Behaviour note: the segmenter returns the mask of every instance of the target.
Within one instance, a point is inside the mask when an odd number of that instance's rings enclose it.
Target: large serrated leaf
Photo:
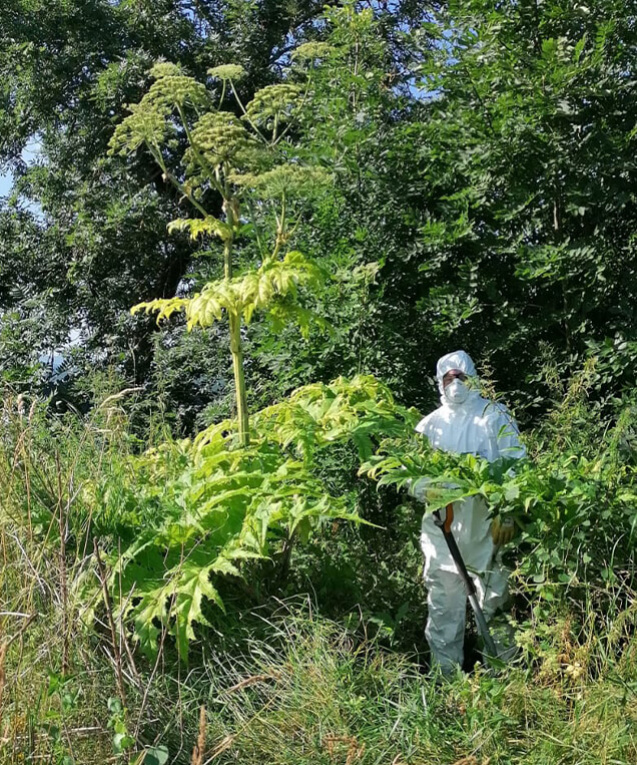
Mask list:
[[[224,604],[218,592],[211,582],[210,577],[213,565],[201,566],[197,561],[187,560],[183,564],[174,585],[174,605],[171,609],[171,614],[176,619],[170,631],[175,635],[179,656],[183,661],[187,661],[189,641],[195,638],[193,623],[208,624],[202,612],[201,605],[204,598],[208,599],[224,610]]]

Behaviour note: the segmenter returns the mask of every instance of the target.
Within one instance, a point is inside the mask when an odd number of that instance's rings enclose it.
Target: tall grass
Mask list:
[[[95,756],[107,758],[111,752],[110,737],[96,714],[112,690],[112,672],[79,619],[83,605],[74,597],[75,585],[86,574],[88,555],[73,529],[86,528],[91,509],[83,503],[83,487],[107,455],[109,417],[87,428],[75,418],[48,419],[35,403],[28,409],[20,398],[4,395],[0,449],[0,547],[2,555],[0,570],[0,635],[4,682],[0,702],[2,717],[0,756],[3,762],[35,762],[94,761]]]
[[[637,756],[637,667],[634,662],[637,643],[631,637],[612,658],[605,656],[605,673],[597,678],[590,671],[604,650],[597,635],[586,634],[580,653],[568,642],[574,638],[566,623],[555,624],[551,635],[542,636],[546,651],[541,660],[522,660],[497,676],[480,670],[448,680],[425,672],[408,656],[387,651],[372,640],[358,642],[338,624],[323,619],[310,609],[291,611],[285,609],[270,621],[270,638],[250,644],[241,658],[208,660],[201,671],[208,689],[210,758],[219,763],[374,763],[541,763],[635,763]]]

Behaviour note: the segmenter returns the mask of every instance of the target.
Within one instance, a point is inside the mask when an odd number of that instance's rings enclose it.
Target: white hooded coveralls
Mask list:
[[[426,436],[433,447],[455,453],[473,453],[492,462],[501,457],[521,458],[526,451],[520,443],[518,429],[512,417],[504,406],[483,398],[475,387],[469,390],[467,398],[461,403],[451,403],[444,394],[443,377],[449,370],[456,369],[475,379],[476,371],[472,359],[462,350],[441,357],[437,365],[437,380],[441,395],[441,406],[419,422],[415,431]],[[428,618],[425,633],[432,655],[432,662],[439,664],[445,672],[457,665],[462,665],[467,596],[464,586],[440,528],[435,525],[432,514],[425,514],[422,521],[421,546],[425,559],[424,578],[428,593]],[[451,529],[466,565],[475,583],[487,622],[507,600],[507,572],[499,560],[493,560],[494,548],[490,530],[491,522],[486,502],[480,497],[470,497],[453,504],[454,518]],[[485,594],[484,579],[488,571],[488,590]]]

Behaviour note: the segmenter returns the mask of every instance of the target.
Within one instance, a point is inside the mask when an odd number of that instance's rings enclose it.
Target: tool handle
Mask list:
[[[489,657],[497,657],[497,649],[490,633],[482,610],[480,606],[476,587],[472,578],[469,574],[450,527],[453,521],[453,505],[448,503],[444,520],[442,518],[439,511],[434,511],[434,522],[442,531],[452,557],[465,586],[467,594],[476,618],[478,629],[483,638]]]
[[[457,567],[468,594],[475,597],[477,592],[474,582],[467,570],[463,559],[451,530],[451,526],[454,517],[453,510],[453,506],[451,503],[446,506],[446,514],[443,521],[439,511],[434,511],[434,522],[442,531],[452,557]]]

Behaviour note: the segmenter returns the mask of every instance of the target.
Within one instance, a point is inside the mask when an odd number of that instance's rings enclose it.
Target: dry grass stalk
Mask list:
[[[5,668],[6,656],[9,648],[17,639],[21,638],[38,614],[34,613],[27,617],[26,620],[18,632],[8,639],[4,640],[0,647],[0,711],[2,708],[2,700],[4,688],[6,681],[6,672]]]
[[[276,679],[275,674],[264,674],[260,675],[255,675],[244,679],[238,683],[226,689],[225,693],[232,693],[253,685]]]
[[[332,760],[345,746],[347,748],[345,765],[351,765],[362,758],[364,754],[366,746],[364,743],[359,746],[358,741],[352,736],[329,734],[323,738],[322,743],[327,750],[328,755]]]
[[[2,705],[3,693],[6,680],[5,663],[8,644],[5,640],[0,646],[0,710],[2,709]]]
[[[62,634],[63,642],[62,665],[62,675],[67,676],[69,669],[69,636],[68,589],[66,558],[66,516],[64,510],[64,492],[62,484],[62,470],[59,451],[55,455],[58,499],[57,506],[57,514],[59,525],[60,546],[59,551],[59,572],[61,593],[62,615]]]
[[[118,642],[112,604],[107,584],[107,574],[99,552],[99,547],[96,539],[94,539],[94,553],[97,564],[104,602],[107,614],[111,635],[111,639],[113,650],[117,684],[121,702],[124,707],[127,707],[126,699],[126,695],[122,664],[122,659]]]
[[[360,747],[356,744],[350,746],[347,754],[346,765],[352,765],[356,761],[361,760],[365,752],[366,746],[364,742]]]
[[[231,748],[234,744],[237,735],[226,735],[222,740],[215,748],[212,752],[211,757],[202,765],[207,765],[215,759],[221,754]]]
[[[199,731],[197,743],[193,750],[192,761],[192,765],[203,765],[203,755],[205,750],[206,736],[206,709],[203,704],[200,709],[199,726]]]

